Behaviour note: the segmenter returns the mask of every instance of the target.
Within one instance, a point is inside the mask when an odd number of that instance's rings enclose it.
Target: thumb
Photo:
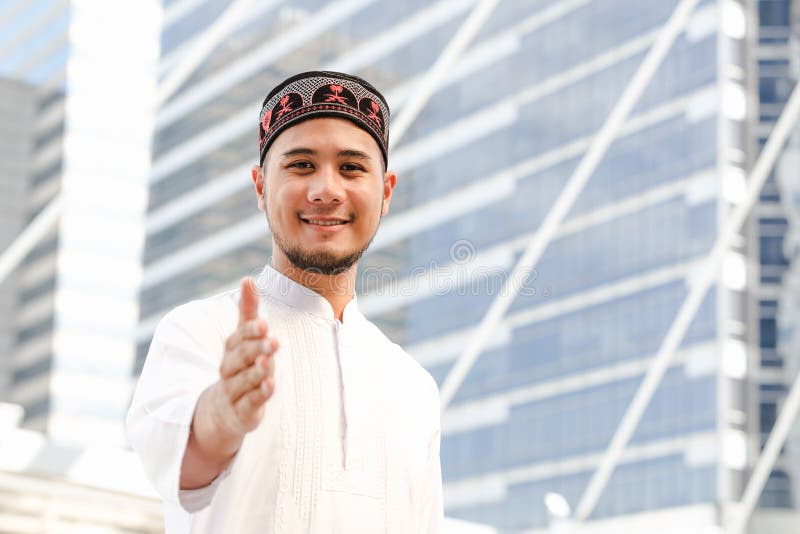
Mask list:
[[[255,290],[255,282],[249,277],[244,277],[241,281],[241,295],[239,305],[239,326],[250,320],[258,318],[258,310],[259,298]]]

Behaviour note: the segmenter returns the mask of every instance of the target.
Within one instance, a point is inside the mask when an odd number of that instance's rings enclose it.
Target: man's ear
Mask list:
[[[396,186],[397,179],[397,175],[391,171],[387,171],[384,176],[383,187],[383,192],[382,215],[388,214],[390,202],[394,187]]]
[[[266,204],[265,195],[264,173],[262,167],[257,165],[254,165],[251,171],[251,175],[258,200],[258,208],[262,211],[266,211]]]

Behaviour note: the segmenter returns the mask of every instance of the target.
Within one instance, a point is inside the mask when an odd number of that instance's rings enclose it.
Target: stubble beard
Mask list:
[[[280,232],[275,231],[276,226],[272,225],[267,214],[267,218],[271,228],[275,244],[287,258],[293,267],[311,274],[324,275],[338,275],[347,271],[357,262],[372,243],[380,225],[380,218],[375,230],[366,244],[350,252],[338,254],[327,251],[311,251],[304,248],[298,243],[289,243]]]

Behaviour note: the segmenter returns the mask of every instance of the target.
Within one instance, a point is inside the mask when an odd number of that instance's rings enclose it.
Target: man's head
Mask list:
[[[332,72],[311,72],[294,76],[278,85],[265,99],[259,125],[260,165],[253,167],[252,176],[259,201],[259,209],[266,211],[273,237],[275,262],[286,260],[296,268],[326,275],[343,273],[353,267],[376,233],[381,218],[387,211],[397,176],[387,171],[389,111],[384,99],[371,85],[357,77]]]

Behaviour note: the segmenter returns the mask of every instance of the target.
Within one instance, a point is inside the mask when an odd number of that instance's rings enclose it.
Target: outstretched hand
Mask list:
[[[266,321],[258,317],[258,297],[250,277],[242,279],[238,326],[226,340],[224,351],[220,366],[220,379],[200,394],[193,417],[188,441],[181,468],[180,489],[193,489],[207,486],[230,462],[241,445],[246,434],[258,426],[264,414],[264,405],[274,392],[274,356],[279,344],[275,339],[268,337]]]
[[[237,328],[226,340],[224,353],[220,367],[220,375],[215,402],[218,424],[235,435],[243,436],[257,427],[263,416],[265,402],[272,396],[275,387],[274,376],[274,354],[278,347],[278,341],[269,337],[266,321],[258,317],[258,308],[259,298],[255,290],[253,281],[248,277],[241,280],[241,296],[239,306],[239,320]]]

